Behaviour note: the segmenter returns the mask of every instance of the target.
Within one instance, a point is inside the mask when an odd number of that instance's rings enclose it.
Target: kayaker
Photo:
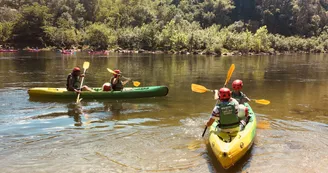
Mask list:
[[[238,79],[233,81],[232,86],[233,90],[231,94],[232,98],[236,99],[239,103],[240,104],[245,104],[243,103],[248,102],[251,100],[242,92],[241,92],[243,85],[243,81]]]
[[[113,74],[113,76],[110,80],[110,82],[112,90],[116,91],[120,91],[123,90],[125,84],[129,82],[131,80],[129,79],[128,79],[124,81],[120,80],[122,79],[121,75],[121,71],[119,70],[115,70],[113,71],[117,74]]]
[[[75,91],[73,92],[79,93],[81,92],[80,85],[80,77],[84,77],[84,74],[81,74],[81,71],[79,67],[74,67],[72,71],[68,76],[67,78],[67,82],[66,87],[68,91]],[[82,85],[82,91],[95,91],[88,87],[89,86],[84,85],[83,87]]]
[[[220,103],[216,104],[216,105],[213,110],[210,118],[206,124],[207,128],[211,126],[215,120],[219,120],[219,128],[224,132],[234,132],[238,131],[243,128],[246,124],[246,122],[238,117],[238,111],[240,111],[240,115],[243,116],[241,115],[247,116],[248,111],[246,107],[244,107],[244,112],[242,112],[242,111],[237,100],[231,97],[231,93],[230,89],[226,88],[221,88],[218,92],[218,97],[220,101]]]

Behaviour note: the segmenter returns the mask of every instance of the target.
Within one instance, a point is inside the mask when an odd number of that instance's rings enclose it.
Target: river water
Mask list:
[[[283,172],[287,173],[302,172],[328,172],[328,54],[308,54],[280,56],[255,56],[215,57],[184,55],[111,54],[106,56],[92,56],[82,53],[71,55],[63,55],[52,52],[22,53],[0,53],[0,162],[1,172],[148,172],[262,172]],[[238,78],[244,81],[244,91],[251,99],[266,99],[271,101],[270,105],[251,104],[257,116],[259,123],[266,123],[265,127],[258,127],[254,146],[235,166],[225,171],[217,162],[207,143],[206,138],[201,138],[204,126],[215,103],[212,93],[195,93],[191,91],[191,84],[196,83],[211,89],[218,89],[224,84],[227,73],[231,64],[235,64],[236,68],[229,83]],[[27,89],[33,87],[65,87],[67,76],[75,65],[82,66],[84,61],[90,61],[90,66],[85,77],[85,85],[99,87],[111,77],[106,68],[119,69],[128,77],[141,82],[141,86],[166,85],[170,90],[166,97],[120,100],[82,100],[81,105],[74,105],[75,100],[45,100],[29,99]]]

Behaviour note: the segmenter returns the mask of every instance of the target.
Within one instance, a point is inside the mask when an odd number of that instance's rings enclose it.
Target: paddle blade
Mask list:
[[[83,67],[85,70],[89,68],[90,63],[87,61],[85,61],[83,65]]]
[[[140,82],[138,81],[133,81],[133,85],[136,87],[138,87],[140,84]]]
[[[201,85],[195,84],[191,84],[191,90],[195,92],[202,93],[209,91],[212,91],[210,90],[205,87]]]
[[[76,104],[81,103],[79,102],[83,99],[81,98],[80,100],[80,93],[79,93],[76,100]]]
[[[258,121],[257,126],[258,129],[270,129],[270,123],[267,121]]]
[[[115,74],[117,73],[112,70],[108,68],[107,69],[108,71],[113,74]]]
[[[270,104],[270,101],[269,100],[261,99],[259,100],[254,100],[256,103],[266,105]]]
[[[227,72],[227,76],[224,86],[225,88],[227,84],[230,79],[235,68],[235,66],[236,65],[232,64],[229,69],[228,74]]]

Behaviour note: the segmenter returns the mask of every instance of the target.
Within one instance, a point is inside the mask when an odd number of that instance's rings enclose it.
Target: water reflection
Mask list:
[[[104,123],[107,121],[112,121],[116,119],[120,119],[119,116],[121,115],[121,111],[125,108],[123,106],[124,102],[125,101],[113,100],[115,101],[107,102],[93,102],[89,104],[88,103],[80,104],[71,103],[67,105],[68,110],[67,113],[69,117],[74,119],[75,124],[73,125],[78,126],[82,126],[83,124],[83,120],[85,120],[85,125],[89,125],[93,123]],[[131,108],[126,108],[129,109]]]
[[[82,126],[82,120],[81,115],[84,115],[82,108],[82,106],[83,105],[79,104],[72,103],[67,105],[68,110],[67,113],[69,117],[74,119],[75,123],[74,125],[77,126]]]
[[[109,112],[111,112],[112,116],[119,116],[121,114],[121,110],[123,110],[123,103],[120,101],[116,101],[112,102],[107,102],[103,103],[104,107],[104,111]]]

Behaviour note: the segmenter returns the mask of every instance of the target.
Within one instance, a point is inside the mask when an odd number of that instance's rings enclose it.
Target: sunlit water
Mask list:
[[[114,54],[106,56],[91,56],[81,53],[74,55],[62,55],[51,52],[25,53],[0,53],[0,162],[1,172],[262,172],[328,172],[328,69],[328,55],[309,55],[233,57],[179,56],[170,55]],[[267,106],[251,103],[260,123],[269,123],[270,127],[266,129],[259,128],[252,148],[235,166],[226,171],[219,165],[207,144],[206,139],[201,137],[205,123],[215,103],[212,93],[193,93],[190,88],[191,83],[201,84],[210,89],[217,89],[223,86],[229,66],[233,63],[237,66],[230,81],[239,78],[244,80],[244,91],[250,98],[271,100],[271,104]],[[119,68],[125,76],[141,82],[141,86],[166,85],[170,90],[167,97],[121,100],[82,100],[81,106],[74,104],[75,100],[48,100],[29,99],[27,89],[33,87],[65,87],[67,75],[75,65],[82,66],[84,61],[89,61],[90,65],[84,83],[89,86],[100,86],[111,77],[106,68],[114,69]]]

